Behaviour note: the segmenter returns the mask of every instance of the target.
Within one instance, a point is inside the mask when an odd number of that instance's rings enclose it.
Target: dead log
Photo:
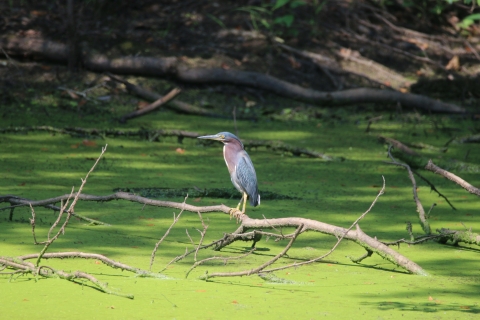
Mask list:
[[[206,84],[218,83],[236,85],[248,86],[262,89],[285,97],[318,105],[331,106],[365,103],[377,103],[400,104],[404,107],[432,112],[455,113],[465,113],[465,108],[456,105],[435,100],[421,95],[369,88],[362,88],[333,92],[324,92],[302,87],[279,79],[275,77],[251,71],[227,70],[219,68],[191,68],[175,57],[154,58],[150,57],[125,57],[112,59],[104,55],[91,53],[84,48],[82,55],[83,65],[88,69],[93,71],[146,76],[169,77],[176,80],[189,83]],[[1,39],[0,43],[6,52],[13,55],[36,56],[66,64],[68,55],[67,47],[63,44],[46,40],[30,38],[9,37]]]

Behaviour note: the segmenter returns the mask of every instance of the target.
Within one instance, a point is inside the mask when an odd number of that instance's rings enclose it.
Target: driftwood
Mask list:
[[[453,104],[441,102],[421,95],[369,88],[362,88],[333,92],[325,92],[304,88],[298,85],[287,82],[271,76],[255,72],[232,70],[227,70],[219,68],[190,68],[175,57],[156,58],[142,57],[130,57],[111,59],[104,55],[90,53],[84,48],[82,57],[85,68],[93,71],[148,76],[169,77],[183,82],[205,84],[217,83],[255,87],[289,98],[314,104],[329,106],[365,103],[379,103],[400,104],[405,107],[433,112],[464,113],[464,108]],[[66,63],[68,50],[64,44],[46,40],[30,38],[9,37],[1,39],[0,43],[7,53],[28,56],[38,56],[58,62]]]

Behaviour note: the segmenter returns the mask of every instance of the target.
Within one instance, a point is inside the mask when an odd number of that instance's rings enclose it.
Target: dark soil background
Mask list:
[[[457,25],[466,17],[479,11],[477,7],[457,2],[451,5],[444,1],[415,1],[412,5],[402,1],[255,1],[102,1],[73,1],[75,28],[74,37],[77,44],[113,58],[122,56],[179,57],[193,67],[216,67],[261,72],[304,87],[324,91],[331,91],[359,87],[389,88],[388,76],[376,78],[379,73],[375,68],[367,71],[354,63],[346,69],[341,57],[359,57],[385,67],[388,71],[409,81],[400,90],[426,95],[433,98],[453,101],[474,110],[478,110],[480,57],[480,28],[476,22],[464,29]],[[67,43],[71,36],[68,29],[67,1],[22,1],[0,1],[0,32],[3,39],[14,36],[50,40]],[[52,82],[52,89],[73,80],[86,79],[81,65],[75,66],[76,73],[68,73],[65,67],[39,57],[35,59],[16,54],[7,56],[5,50],[0,53],[4,60],[0,67],[1,103],[6,104],[26,98],[26,88],[44,87],[45,82]],[[242,99],[264,99],[264,91],[237,86],[206,86],[170,82],[186,89],[208,89],[224,94],[237,96]],[[334,72],[327,73],[310,59],[286,51],[272,44],[276,39],[297,50],[318,54],[332,60],[326,65],[334,67]],[[286,4],[275,9],[280,2]],[[96,83],[91,78],[88,84]]]

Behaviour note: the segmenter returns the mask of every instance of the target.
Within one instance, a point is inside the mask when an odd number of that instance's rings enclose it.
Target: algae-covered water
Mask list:
[[[166,278],[144,278],[103,265],[99,261],[78,259],[42,260],[42,264],[70,272],[80,270],[90,273],[119,292],[133,294],[133,300],[103,293],[87,282],[81,284],[59,279],[35,278],[29,275],[0,275],[1,319],[83,319],[87,318],[102,319],[238,319],[243,318],[288,319],[315,319],[327,317],[341,319],[476,319],[480,311],[480,259],[477,246],[440,244],[432,242],[414,246],[402,245],[395,249],[424,268],[430,276],[414,276],[376,256],[354,265],[347,256],[360,257],[365,251],[356,244],[344,241],[326,261],[275,273],[280,282],[268,282],[257,276],[219,278],[203,281],[197,278],[206,273],[252,269],[279,253],[288,241],[263,240],[257,244],[258,250],[246,258],[229,262],[211,261],[195,268],[186,280],[185,274],[194,262],[192,256],[170,266],[162,273]],[[242,139],[281,140],[286,143],[346,158],[342,163],[278,153],[262,147],[248,150],[256,169],[260,190],[291,196],[289,200],[263,200],[258,208],[247,207],[247,214],[253,218],[302,217],[347,227],[368,208],[381,187],[383,174],[386,181],[386,192],[360,224],[364,232],[381,240],[390,241],[409,237],[405,222],[412,222],[414,235],[422,234],[412,196],[412,186],[404,169],[387,164],[386,147],[376,137],[382,135],[406,142],[421,142],[441,147],[454,135],[466,135],[478,124],[458,117],[387,113],[382,121],[373,124],[369,133],[365,133],[366,118],[383,112],[357,113],[347,109],[324,111],[324,117],[315,119],[238,121],[238,134]],[[73,186],[78,187],[104,145],[108,144],[107,151],[84,188],[85,194],[108,195],[118,188],[232,188],[223,158],[221,144],[203,145],[192,139],[184,139],[181,144],[174,138],[162,138],[160,142],[150,142],[137,138],[112,138],[98,139],[32,132],[27,134],[0,134],[0,195],[10,194],[37,200],[68,194]],[[93,226],[74,218],[63,236],[53,243],[48,252],[75,251],[98,253],[138,268],[148,269],[153,247],[169,227],[178,209],[150,207],[125,201],[104,202],[79,202],[76,213],[111,224],[111,226]],[[421,171],[456,207],[456,212],[427,185],[418,179],[420,199],[427,211],[433,203],[438,204],[429,215],[432,231],[440,228],[480,230],[479,199],[439,176]],[[31,210],[24,207],[15,210],[12,222],[8,218],[10,210],[0,211],[0,256],[17,256],[41,251],[41,246],[34,246],[29,221]],[[180,115],[169,112],[158,112],[129,122],[129,128],[180,129],[212,134],[222,131],[235,132],[233,121]],[[196,213],[185,212],[157,251],[153,271],[162,270],[169,261],[193,247],[186,230],[195,242],[199,242],[202,225]],[[283,265],[320,256],[329,250],[337,239],[325,235],[311,233],[301,235],[285,257],[275,265]],[[446,153],[419,151],[437,160],[455,159],[479,166],[480,148],[475,145],[451,143]],[[237,228],[236,222],[223,213],[203,214],[208,230],[204,243],[208,243]],[[200,250],[198,259],[214,256],[238,256],[249,250],[250,243],[237,242],[219,252]],[[56,216],[52,210],[36,208],[38,238],[44,239]],[[234,208],[238,202],[239,196],[232,198],[190,197],[186,202],[196,205],[225,204]],[[93,117],[75,120],[75,126],[122,128],[114,122],[105,123]],[[480,186],[480,175],[475,170],[455,172],[474,185]],[[62,127],[61,117],[46,121],[29,114],[29,125],[50,124]],[[0,126],[21,125],[26,121],[3,117]],[[183,201],[183,197],[159,200]]]

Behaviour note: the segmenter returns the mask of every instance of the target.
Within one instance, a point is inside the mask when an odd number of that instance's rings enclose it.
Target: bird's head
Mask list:
[[[197,138],[200,139],[204,139],[220,141],[226,144],[233,141],[239,142],[243,149],[243,145],[238,137],[231,133],[227,132],[220,132],[220,133],[213,135],[201,136]]]

